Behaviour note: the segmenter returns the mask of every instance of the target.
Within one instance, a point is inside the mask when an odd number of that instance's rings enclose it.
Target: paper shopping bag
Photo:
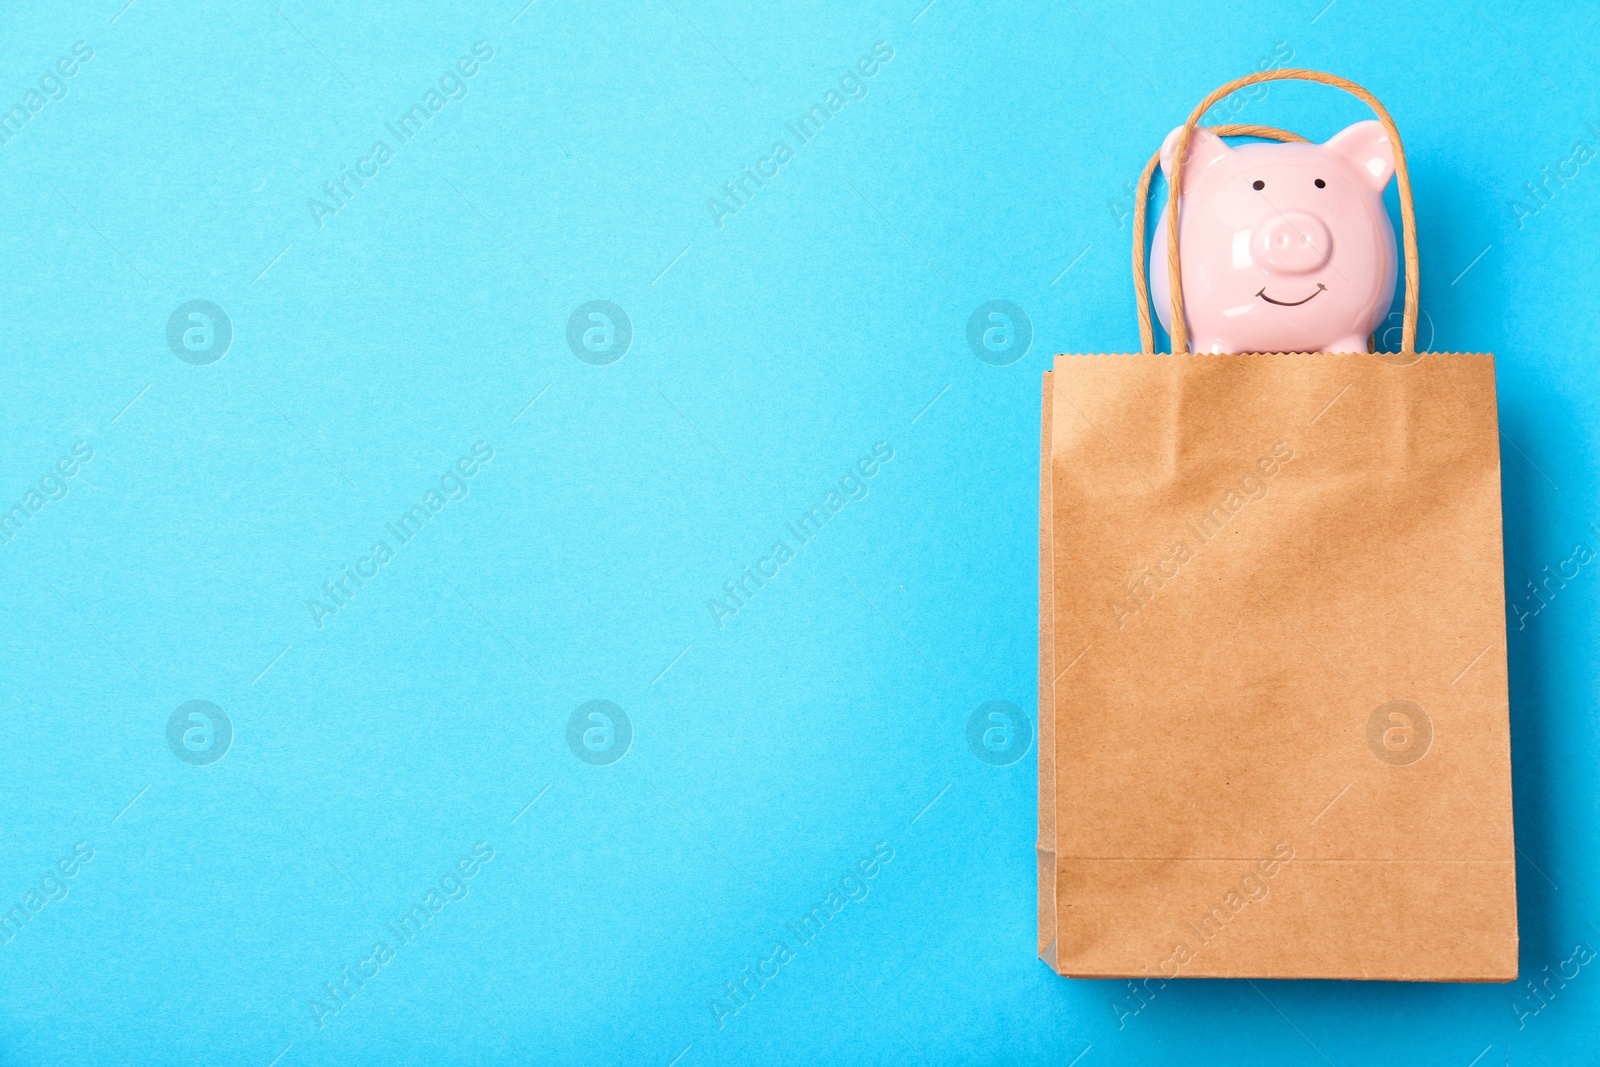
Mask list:
[[[1179,283],[1174,285],[1174,353],[1155,353],[1144,297],[1142,217],[1134,251],[1144,351],[1135,354],[1058,356],[1044,383],[1040,512],[1039,955],[1063,976],[1139,978],[1150,993],[1178,976],[1508,981],[1518,974],[1497,419],[1493,356],[1415,352],[1418,276],[1412,196],[1399,139],[1387,114],[1360,86],[1314,72],[1274,70],[1219,88],[1189,118],[1190,129],[1216,100],[1254,82],[1294,77],[1340,85],[1372,104],[1393,139],[1405,230],[1406,314],[1401,353],[1192,354],[1186,350]]]

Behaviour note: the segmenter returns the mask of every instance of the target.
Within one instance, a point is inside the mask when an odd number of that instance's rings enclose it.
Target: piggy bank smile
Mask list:
[[[1279,300],[1267,295],[1264,288],[1256,294],[1258,298],[1276,306],[1293,307],[1300,306],[1308,302],[1327,289],[1326,285],[1318,283],[1316,291],[1303,299],[1296,301]]]
[[[1391,143],[1379,122],[1355,123],[1325,143],[1247,144],[1232,148],[1203,126],[1195,128],[1184,167],[1178,222],[1186,324],[1196,352],[1366,351],[1366,338],[1385,319],[1392,301],[1398,268],[1394,231],[1381,197],[1394,170]],[[1152,293],[1162,325],[1171,328],[1165,212],[1155,234],[1151,274]],[[1163,145],[1162,166],[1169,176],[1178,130]]]

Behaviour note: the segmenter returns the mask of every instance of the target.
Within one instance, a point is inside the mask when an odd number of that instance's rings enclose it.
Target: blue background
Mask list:
[[[0,508],[21,500],[78,441],[94,455],[0,550],[0,900],[9,910],[81,841],[95,854],[0,950],[0,1064],[669,1063],[1114,1063],[1595,1062],[1600,962],[1585,967],[1538,1013],[1526,987],[1184,980],[1132,1015],[1123,982],[1063,981],[1034,958],[1036,751],[1004,767],[977,759],[966,738],[974,708],[1005,699],[1035,718],[1039,378],[1053,354],[1137,347],[1128,271],[1132,179],[1165,134],[1215,85],[1283,58],[1357,79],[1384,100],[1404,132],[1418,199],[1426,346],[1498,354],[1509,598],[1600,536],[1595,455],[1599,158],[1536,201],[1525,186],[1600,139],[1595,8],[1467,0],[1402,9],[1374,0],[1169,5],[895,2],[753,5],[710,0],[349,4],[100,0],[6,5],[0,107],[12,106],[79,40],[95,55],[0,148],[4,376]],[[1589,565],[1509,638],[1523,975],[1600,945],[1595,789],[1597,567]],[[453,900],[322,1023],[308,1004],[359,960],[478,841],[495,852]],[[881,441],[894,457],[720,627],[710,604]],[[1233,115],[1325,138],[1366,113],[1330,88],[1276,85]],[[207,767],[181,761],[166,740],[168,716],[188,700],[214,701],[233,722],[231,750]],[[993,298],[1023,307],[1034,331],[1024,359],[995,367],[968,349],[967,318]],[[191,366],[166,344],[168,316],[194,298],[225,308],[235,334],[220,361]],[[634,333],[623,359],[601,367],[574,357],[567,318],[596,298],[624,308]],[[580,761],[566,736],[574,708],[613,700],[632,722],[631,748],[609,766]],[[495,455],[403,548],[384,532],[477,442]],[[495,53],[408,145],[385,129],[481,40]],[[785,130],[880,41],[894,53],[808,144]],[[803,947],[786,931],[882,843],[894,857]],[[308,602],[382,537],[395,556],[319,626]],[[383,139],[394,156],[319,225],[307,202]],[[782,939],[794,957],[721,1025],[712,1001]],[[794,154],[731,215],[707,205],[782,138]]]

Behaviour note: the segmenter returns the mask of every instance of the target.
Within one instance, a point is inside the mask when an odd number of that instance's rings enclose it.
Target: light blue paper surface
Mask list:
[[[23,909],[0,943],[0,1064],[941,1064],[1593,1062],[1600,965],[1570,962],[1600,948],[1594,658],[1600,541],[1595,455],[1600,111],[1595,13],[1582,5],[1313,3],[740,5],[714,2],[354,3],[11,3],[0,25],[0,183],[1,509],[22,506],[0,545],[0,907]],[[1141,1005],[1122,982],[1062,980],[1034,958],[1039,381],[1053,354],[1137,347],[1128,263],[1132,180],[1161,139],[1215,85],[1259,67],[1321,68],[1359,80],[1388,105],[1405,137],[1418,205],[1427,347],[1496,353],[1500,388],[1522,973],[1547,987],[1186,980]],[[1325,138],[1366,113],[1329,88],[1276,85],[1228,115]],[[1007,320],[968,320],[995,299],[1023,310]]]

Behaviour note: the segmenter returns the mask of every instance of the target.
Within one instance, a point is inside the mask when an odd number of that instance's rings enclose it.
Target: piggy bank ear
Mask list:
[[[1381,191],[1395,172],[1393,146],[1382,124],[1374,119],[1352,124],[1322,145],[1324,150],[1351,163],[1373,190]]]
[[[1232,154],[1232,149],[1219,137],[1207,127],[1197,126],[1191,135],[1183,170],[1183,181],[1185,189],[1189,189],[1202,173]],[[1160,163],[1164,176],[1170,181],[1173,157],[1183,127],[1177,127],[1165,139],[1162,146]]]

